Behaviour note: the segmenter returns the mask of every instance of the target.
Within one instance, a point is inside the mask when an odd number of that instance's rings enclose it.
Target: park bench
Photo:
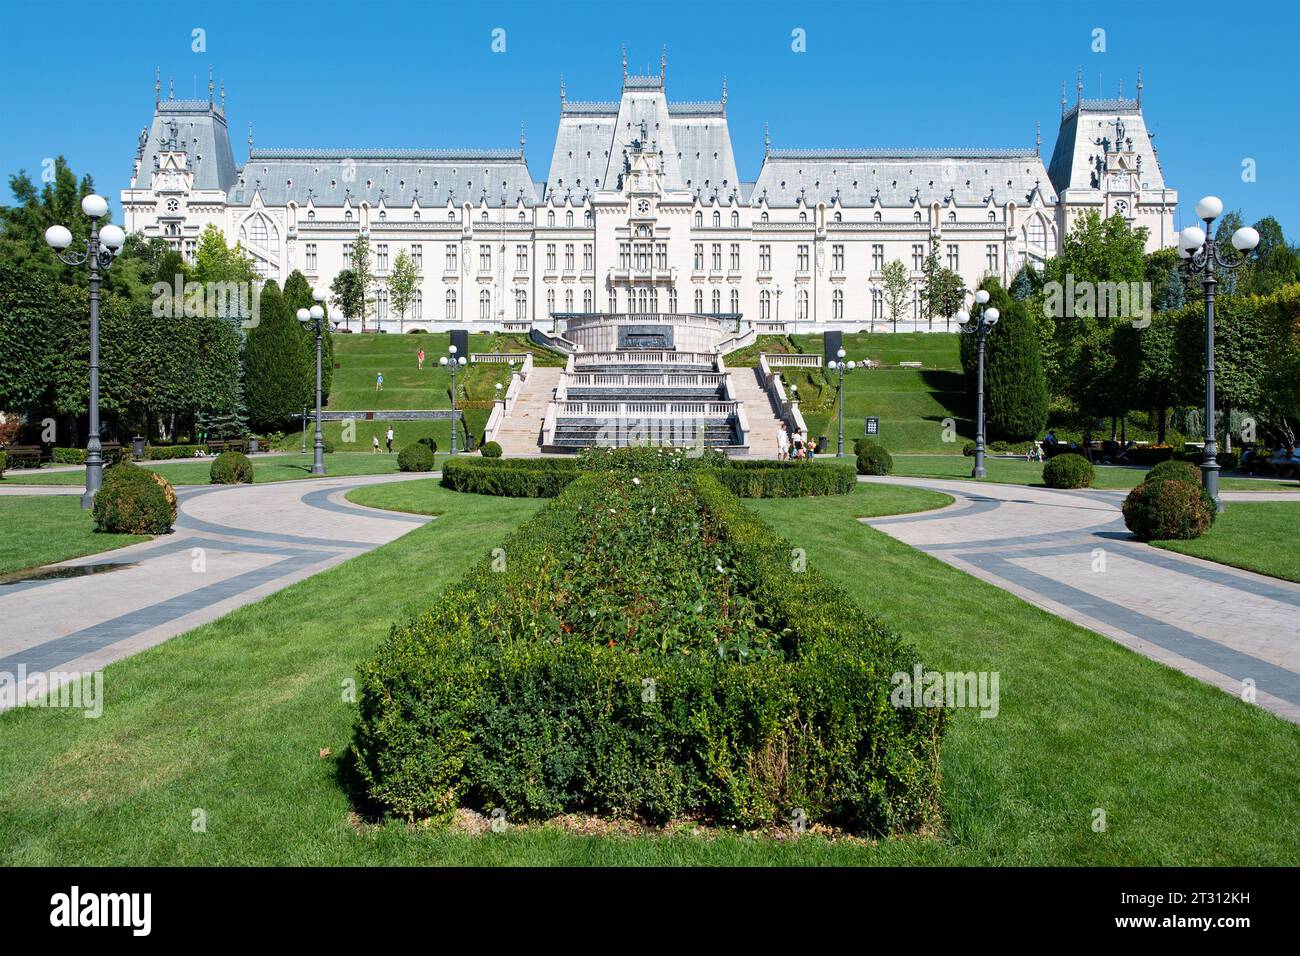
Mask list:
[[[48,457],[43,451],[42,447],[38,445],[11,445],[6,450],[9,467],[37,467]]]
[[[917,361],[907,361],[905,362],[899,362],[899,368],[922,368],[924,363]]]

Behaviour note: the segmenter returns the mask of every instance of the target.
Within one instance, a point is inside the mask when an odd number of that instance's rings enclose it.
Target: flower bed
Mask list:
[[[583,473],[422,615],[395,629],[376,655],[360,667],[360,714],[353,751],[371,798],[394,814],[411,819],[449,813],[459,806],[504,810],[512,819],[543,819],[561,812],[588,812],[663,822],[682,815],[748,827],[788,822],[797,816],[863,833],[903,833],[932,823],[937,815],[939,742],[945,715],[940,708],[896,708],[890,704],[891,676],[919,665],[916,652],[812,570],[794,570],[791,545],[746,510],[710,470]]]

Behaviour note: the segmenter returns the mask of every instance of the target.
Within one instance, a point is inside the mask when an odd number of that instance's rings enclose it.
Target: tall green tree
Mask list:
[[[388,279],[388,287],[392,308],[399,318],[399,331],[406,317],[406,313],[413,301],[420,279],[418,271],[411,256],[403,249],[398,252],[394,260],[393,267]]]
[[[301,330],[291,313],[279,287],[274,281],[268,281],[261,292],[259,323],[248,331],[245,348],[245,396],[250,424],[256,429],[271,430],[286,427],[309,403],[305,388],[305,352]]]
[[[1045,429],[1048,413],[1048,394],[1039,353],[1037,334],[1025,303],[1008,300],[1005,309],[1000,309],[999,323],[987,334],[985,364],[986,412],[988,437],[993,440],[1022,441],[1034,438]]]
[[[316,303],[309,283],[300,271],[294,270],[286,280],[283,293],[290,312],[296,318],[297,310],[320,304],[326,311],[322,337],[322,402],[326,403],[331,392],[334,361],[334,348],[332,336],[329,330],[330,323],[327,303]],[[315,328],[301,326],[303,335],[307,381],[305,390],[310,400],[308,405],[314,407],[315,369]]]
[[[367,321],[374,313],[374,286],[375,278],[371,261],[369,239],[364,235],[358,235],[353,245],[351,267],[359,293],[359,310],[357,314],[361,321],[362,331],[365,331]]]
[[[884,304],[896,332],[899,318],[906,306],[910,290],[910,281],[905,265],[899,260],[891,260],[885,264],[881,272],[881,281]]]
[[[332,294],[331,303],[339,312],[347,324],[352,319],[361,316],[364,310],[364,294],[356,273],[349,268],[337,273],[330,288]]]

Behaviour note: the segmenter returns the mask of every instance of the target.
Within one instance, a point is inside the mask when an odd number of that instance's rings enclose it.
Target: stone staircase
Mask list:
[[[777,456],[777,432],[782,423],[775,410],[769,394],[762,386],[758,368],[735,367],[726,369],[730,375],[735,398],[742,403],[749,428],[746,443],[751,457],[773,458]]]
[[[517,399],[510,415],[505,418],[498,431],[496,439],[502,448],[503,455],[511,457],[536,456],[541,454],[540,441],[542,425],[546,415],[548,405],[552,400],[563,369],[559,368],[534,366]]]

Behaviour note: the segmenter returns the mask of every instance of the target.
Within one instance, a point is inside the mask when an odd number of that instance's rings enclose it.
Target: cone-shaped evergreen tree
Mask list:
[[[299,308],[310,308],[317,304],[313,298],[311,286],[299,270],[294,270],[286,280],[283,294],[291,316],[295,317]],[[323,324],[322,347],[322,402],[327,402],[331,387],[334,362],[332,337],[329,332],[328,303],[319,303],[326,309],[326,317]],[[303,331],[307,385],[308,405],[314,408],[315,370],[315,328],[305,327]]]
[[[1008,301],[1004,307],[999,305],[1000,321],[987,335],[985,350],[986,427],[988,439],[1018,442],[1036,437],[1046,425],[1048,413],[1048,396],[1036,332],[1024,302]]]
[[[269,280],[262,291],[258,324],[248,331],[245,350],[245,395],[249,420],[254,428],[269,430],[285,427],[307,404],[305,363],[306,359],[302,333],[277,284]]]

